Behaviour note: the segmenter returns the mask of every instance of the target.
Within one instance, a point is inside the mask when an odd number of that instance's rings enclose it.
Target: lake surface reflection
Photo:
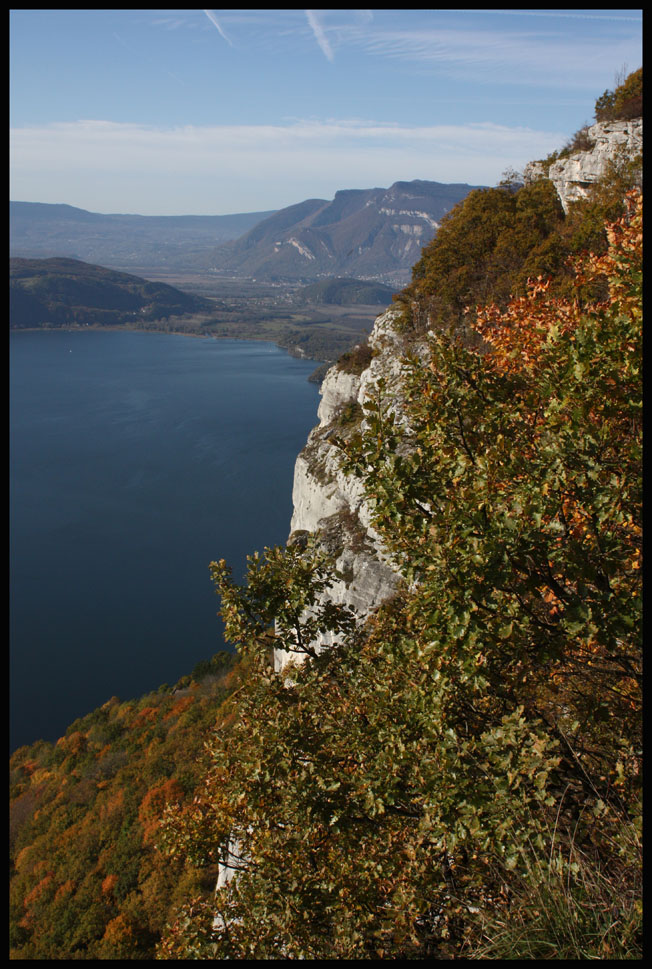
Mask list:
[[[207,563],[224,557],[240,577],[248,553],[288,538],[294,461],[316,419],[318,388],[306,380],[316,363],[292,358],[272,344],[132,332],[44,332],[10,334],[10,612],[11,748],[39,739],[56,740],[71,722],[116,695],[125,700],[175,681],[224,645]]]

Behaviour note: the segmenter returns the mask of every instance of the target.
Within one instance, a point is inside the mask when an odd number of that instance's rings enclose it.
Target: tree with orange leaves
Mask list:
[[[613,751],[612,720],[622,725],[619,735],[627,750],[638,749],[640,698],[641,518],[642,196],[634,190],[626,198],[626,215],[607,228],[608,252],[573,260],[575,294],[567,298],[550,297],[546,278],[530,282],[527,294],[512,300],[505,310],[493,305],[479,309],[472,325],[484,342],[480,352],[461,346],[454,336],[431,334],[431,365],[414,369],[410,385],[410,451],[402,457],[400,436],[376,413],[367,440],[363,471],[377,507],[377,526],[404,558],[409,576],[429,585],[436,576],[439,593],[473,611],[504,642],[494,658],[496,683],[504,685],[507,674],[519,671],[524,679],[545,682],[552,723],[561,731],[580,718],[573,745],[601,764],[597,776],[616,777],[607,765]],[[582,286],[599,278],[606,280],[608,296],[589,307],[578,298]]]
[[[168,818],[167,832],[177,849],[223,859],[237,874],[217,891],[215,904],[190,898],[158,950],[163,958],[454,958],[479,952],[484,928],[497,913],[501,927],[513,917],[518,890],[529,943],[540,918],[527,868],[561,887],[561,908],[571,899],[567,938],[537,929],[539,952],[555,958],[632,958],[640,949],[637,825],[640,819],[641,591],[641,199],[631,194],[623,218],[608,228],[609,251],[569,266],[574,292],[554,299],[544,278],[502,309],[486,306],[473,321],[480,346],[439,329],[429,335],[429,355],[408,368],[399,423],[380,386],[366,408],[360,436],[343,444],[348,470],[360,477],[373,510],[373,523],[406,581],[362,628],[350,634],[340,617],[308,609],[335,576],[313,543],[273,550],[251,559],[247,587],[236,586],[223,562],[213,568],[227,633],[248,662],[248,677],[234,696],[230,729],[217,732],[208,744],[212,765],[190,815]],[[588,857],[600,877],[602,923],[575,919],[587,885],[579,863]],[[306,662],[274,676],[267,660],[271,641],[279,648],[307,651]],[[315,656],[302,622],[344,634],[338,647]],[[586,305],[586,282],[599,278],[603,301]]]

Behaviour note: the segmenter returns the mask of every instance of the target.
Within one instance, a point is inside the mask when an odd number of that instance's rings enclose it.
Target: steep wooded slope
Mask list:
[[[15,258],[10,260],[10,328],[71,325],[110,325],[123,324],[209,310],[212,305],[209,300],[184,293],[166,284],[150,282],[139,277],[70,259],[58,258],[40,260]]]

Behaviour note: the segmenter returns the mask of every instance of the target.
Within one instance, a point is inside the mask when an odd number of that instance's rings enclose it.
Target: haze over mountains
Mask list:
[[[53,256],[64,256],[119,269],[148,266],[164,269],[193,268],[198,255],[222,243],[240,236],[274,211],[212,216],[152,216],[95,213],[68,205],[11,201],[10,206],[10,256],[30,258],[43,258]]]
[[[10,255],[31,258],[66,256],[116,269],[210,271],[221,276],[283,282],[309,281],[332,276],[356,277],[400,286],[409,281],[411,268],[424,245],[433,237],[443,216],[476,186],[416,180],[395,182],[390,188],[339,190],[333,200],[309,199],[278,211],[218,216],[168,216],[104,215],[65,205],[22,202],[10,202]]]

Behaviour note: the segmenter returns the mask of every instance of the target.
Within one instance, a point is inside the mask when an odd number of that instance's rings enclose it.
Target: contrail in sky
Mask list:
[[[323,29],[317,18],[312,10],[305,10],[306,16],[312,29],[318,44],[327,59],[332,62],[334,55]]]
[[[225,41],[231,46],[233,46],[230,40],[223,30],[214,14],[212,10],[208,10],[204,9],[203,11],[207,17],[216,28]]]

